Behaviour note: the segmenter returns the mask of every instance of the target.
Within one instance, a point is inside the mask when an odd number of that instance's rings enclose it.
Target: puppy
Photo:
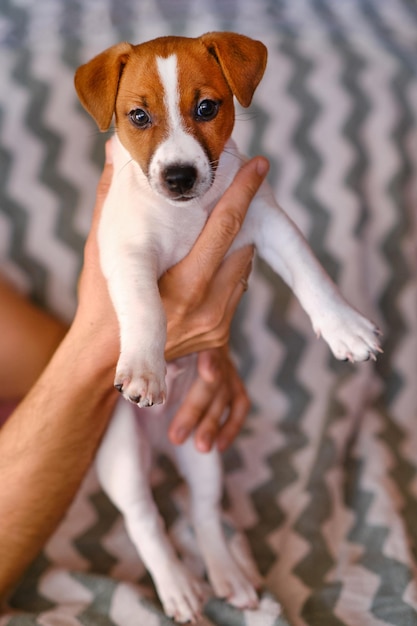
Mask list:
[[[197,539],[214,592],[239,608],[255,608],[258,599],[254,586],[258,574],[247,560],[235,558],[230,552],[222,530],[220,513],[221,471],[217,451],[201,455],[190,440],[174,449],[167,439],[167,426],[196,374],[196,355],[181,359],[180,366],[166,368],[164,357],[166,323],[157,283],[159,277],[188,253],[216,203],[229,185],[243,160],[230,136],[234,125],[234,97],[247,108],[266,67],[267,53],[263,44],[238,34],[214,32],[196,38],[164,37],[135,46],[125,42],[109,48],[76,71],[75,83],[79,98],[102,132],[108,129],[115,115],[116,133],[113,141],[114,177],[103,209],[98,233],[101,264],[120,325],[120,354],[114,383],[125,398],[143,408],[139,416],[128,403],[120,402],[98,454],[97,467],[102,486],[124,516],[128,532],[152,577],[166,613],[180,622],[196,619],[202,602],[198,583],[180,562],[169,541],[151,495],[148,479],[151,455],[149,442],[173,456],[191,491],[191,515]],[[359,362],[374,357],[379,350],[376,326],[350,307],[321,267],[300,232],[275,201],[268,183],[264,183],[251,205],[233,248],[254,242],[259,254],[290,286],[310,318],[315,332],[326,340],[336,358]]]

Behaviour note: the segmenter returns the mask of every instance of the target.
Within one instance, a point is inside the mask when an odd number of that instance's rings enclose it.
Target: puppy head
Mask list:
[[[211,187],[219,158],[232,132],[234,121],[233,95],[245,107],[249,106],[254,92],[264,72],[267,54],[263,43],[233,33],[209,33],[198,38],[164,37],[136,46],[124,43],[111,47],[78,69],[75,76],[75,86],[82,104],[95,120],[102,131],[109,129],[114,113],[118,136],[134,160],[140,165],[154,191],[173,201],[184,201],[201,196]]]

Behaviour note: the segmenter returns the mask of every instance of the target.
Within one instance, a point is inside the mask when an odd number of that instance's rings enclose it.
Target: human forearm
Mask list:
[[[0,504],[0,597],[4,596],[30,563],[64,514],[91,462],[109,418],[117,396],[112,386],[113,371],[97,353],[93,364],[89,343],[71,331],[65,338],[39,380],[0,431],[0,474],[2,482]]]
[[[0,399],[16,399],[24,396],[36,380],[65,334],[67,328],[65,324],[48,313],[37,307],[0,277],[0,327],[3,331],[0,335]]]

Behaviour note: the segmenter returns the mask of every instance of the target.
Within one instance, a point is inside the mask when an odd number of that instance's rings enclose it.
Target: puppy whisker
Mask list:
[[[259,113],[252,111],[248,112],[243,112],[236,115],[235,120],[237,122],[247,122],[256,120],[259,116]]]

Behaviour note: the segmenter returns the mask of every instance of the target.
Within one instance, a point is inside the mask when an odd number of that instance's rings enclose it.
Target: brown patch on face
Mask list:
[[[116,125],[121,141],[133,157],[139,164],[144,172],[147,173],[150,161],[155,150],[168,133],[168,121],[163,99],[163,88],[158,76],[155,55],[145,49],[146,45],[136,46],[135,54],[131,56],[125,68],[120,82],[116,105]],[[131,119],[131,114],[139,108],[148,114],[150,121],[148,125],[142,128],[136,126]]]
[[[233,95],[218,64],[201,43],[197,42],[192,48],[196,48],[194,55],[181,48],[178,52],[178,77],[181,95],[180,102],[180,111],[185,127],[202,145],[212,164],[216,165],[226,143],[232,132],[234,124],[234,112]],[[218,112],[213,118],[207,121],[197,115],[198,104],[206,100],[218,103]]]
[[[165,58],[173,54],[177,56],[178,75],[180,99],[180,112],[185,130],[194,136],[203,148],[214,168],[232,131],[234,123],[233,95],[216,60],[198,39],[167,37],[135,46],[124,69],[120,82],[116,104],[116,124],[121,141],[146,174],[153,154],[161,142],[168,137],[169,129],[169,121],[165,106],[163,89],[156,66],[156,55]],[[213,119],[206,121],[197,117],[197,107],[204,100],[211,100],[218,103],[218,113]],[[150,123],[142,128],[137,128],[130,119],[130,113],[136,109],[142,109],[149,115]]]

